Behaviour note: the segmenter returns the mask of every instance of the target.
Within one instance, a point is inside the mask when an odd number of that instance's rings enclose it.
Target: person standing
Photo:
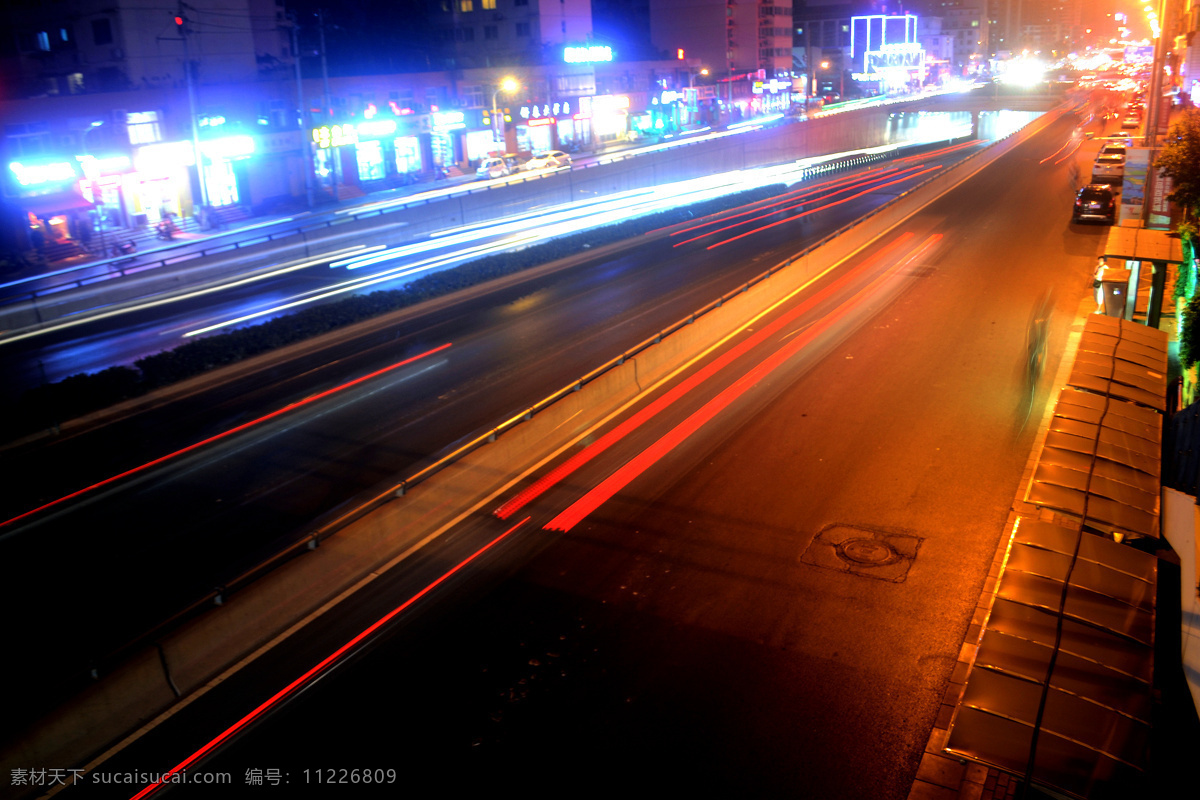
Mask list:
[[[1093,285],[1097,307],[1094,313],[1104,313],[1104,299],[1103,276],[1107,266],[1105,258],[1100,256],[1095,267]]]

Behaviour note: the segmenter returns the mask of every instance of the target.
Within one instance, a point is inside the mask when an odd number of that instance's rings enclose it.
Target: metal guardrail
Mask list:
[[[244,588],[282,564],[303,553],[317,549],[321,543],[352,523],[391,501],[482,447],[495,441],[498,436],[533,418],[537,414],[659,342],[665,337],[694,323],[697,319],[710,312],[851,229],[879,214],[944,175],[944,170],[907,190],[856,220],[841,227],[690,314],[675,322],[493,428],[483,433],[379,494],[360,503],[212,590],[153,627],[99,658],[89,674],[97,679],[103,665],[118,663],[130,654],[212,607],[222,605],[228,596]],[[821,165],[806,171],[803,179],[831,172],[839,172],[888,157],[874,154]],[[987,149],[1024,130],[1020,129],[956,163],[955,169],[981,156]],[[1067,113],[1074,108],[1061,108],[1059,113]]]
[[[481,434],[381,493],[362,502],[216,587],[151,628],[99,658],[90,671],[93,678],[99,677],[103,665],[118,663],[128,655],[212,607],[222,605],[228,596],[246,587],[278,566],[305,552],[317,549],[321,543],[352,523],[394,499],[483,446],[567,396],[581,390],[586,385],[675,332],[693,323],[698,319],[817,248],[905,196],[907,191],[855,222],[842,227],[813,244],[653,335],[532,405],[520,413]],[[886,155],[862,155],[805,170],[804,179],[827,173],[843,171],[885,159]]]
[[[288,219],[264,222],[211,235],[202,240],[191,240],[144,251],[82,263],[58,270],[0,283],[0,290],[59,276],[106,266],[107,272],[84,276],[48,287],[7,297],[4,302],[32,301],[60,292],[127,275],[179,264],[196,259],[233,252],[248,247],[317,231],[328,230],[339,225],[403,211],[407,209],[536,181],[579,170],[585,170],[638,157],[639,152],[618,153],[611,156],[600,155],[597,161],[548,171],[532,171],[528,174],[458,191],[450,187],[439,189],[435,187],[412,196],[413,200],[375,200],[361,211],[335,210],[321,212],[329,218],[313,224],[300,224],[252,238],[221,242],[210,247],[191,248],[187,252],[144,261],[141,256],[174,251],[201,241],[216,240],[242,234],[257,227],[268,227],[287,224]],[[675,146],[693,146],[703,142],[681,140]]]

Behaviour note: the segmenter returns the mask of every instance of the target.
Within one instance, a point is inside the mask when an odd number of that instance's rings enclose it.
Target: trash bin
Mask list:
[[[1104,305],[1104,314],[1111,317],[1126,318],[1127,294],[1131,271],[1127,269],[1111,268],[1106,268],[1102,274],[1101,283]]]

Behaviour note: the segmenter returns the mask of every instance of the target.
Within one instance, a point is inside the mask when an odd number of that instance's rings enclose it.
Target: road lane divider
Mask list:
[[[235,737],[253,723],[277,708],[300,691],[335,668],[368,643],[374,635],[438,587],[511,535],[531,518],[527,517],[486,543],[407,599],[357,634],[229,727],[188,756],[173,768],[162,774],[159,780],[144,787],[130,800],[141,800],[172,784],[174,777],[199,763],[218,748]]]
[[[647,399],[664,378],[682,376],[819,277],[832,273],[871,243],[898,230],[910,218],[1068,113],[1065,107],[1045,115],[941,173],[904,191],[870,214],[779,261],[761,274],[658,333],[413,475],[404,476],[386,492],[334,516],[297,547],[223,590],[220,608],[197,609],[156,634],[153,642],[99,663],[96,678],[51,713],[21,725],[0,754],[0,771],[40,763],[81,763],[146,727],[254,660],[319,616],[334,598],[368,584],[377,571],[394,568],[471,515],[486,512]]]
[[[940,240],[942,234],[933,234],[906,254],[884,272],[831,312],[763,360],[674,428],[602,481],[595,487],[545,525],[544,529],[567,532],[711,420],[718,414],[857,308],[882,285]],[[771,333],[777,333],[778,326]]]
[[[827,302],[897,249],[913,238],[914,234],[906,233],[877,253],[785,313],[709,363],[575,455],[498,508],[493,514],[505,520],[559,483],[722,370],[798,318]]]

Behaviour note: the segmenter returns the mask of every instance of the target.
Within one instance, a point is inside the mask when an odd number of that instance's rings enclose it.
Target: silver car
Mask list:
[[[476,171],[476,179],[483,179],[504,177],[511,174],[511,169],[506,159],[498,157],[489,157],[482,160]]]
[[[1098,155],[1092,170],[1092,183],[1098,183],[1119,184],[1123,182],[1125,155],[1113,153]]]

